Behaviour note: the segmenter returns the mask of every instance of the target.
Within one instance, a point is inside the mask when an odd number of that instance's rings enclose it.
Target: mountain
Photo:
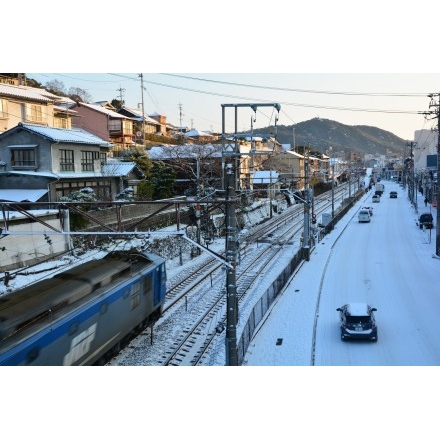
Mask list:
[[[400,155],[402,154],[406,146],[406,140],[402,139],[390,132],[375,127],[362,125],[352,126],[347,125],[331,120],[319,118],[313,118],[313,119],[288,126],[276,126],[276,133],[274,125],[262,129],[254,130],[254,135],[266,137],[276,135],[277,140],[282,144],[294,144],[293,139],[295,135],[295,146],[305,146],[310,145],[312,150],[319,151],[326,154],[330,152],[333,154],[338,153],[354,153],[362,156],[366,154],[374,154],[385,155],[390,153]]]

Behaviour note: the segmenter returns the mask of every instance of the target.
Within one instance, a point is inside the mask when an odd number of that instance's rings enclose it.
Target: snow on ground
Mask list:
[[[348,248],[338,246],[342,241],[336,238],[344,228],[369,227],[384,221],[380,213],[389,203],[375,205],[372,225],[358,224],[348,214],[316,249],[275,304],[252,342],[244,364],[253,368],[236,367],[184,368],[169,369],[149,367],[95,368],[4,369],[3,396],[1,406],[5,432],[12,438],[29,437],[39,430],[48,438],[59,438],[61,428],[63,438],[72,439],[84,434],[87,424],[87,437],[95,436],[108,438],[133,437],[144,434],[174,436],[179,438],[241,436],[259,439],[276,438],[290,438],[296,434],[304,438],[314,438],[353,435],[362,440],[376,436],[412,438],[431,437],[437,431],[435,399],[438,395],[438,364],[415,368],[409,363],[396,367],[353,367],[305,368],[311,361],[310,344],[303,343],[311,338],[317,298],[307,294],[319,286],[320,278],[315,274],[325,269],[340,292],[345,280],[337,280],[327,264],[327,256],[331,253],[331,260],[345,257],[343,264],[350,270],[347,261],[356,261]],[[372,261],[368,269],[379,271],[385,262],[380,253],[392,256],[401,277],[410,272],[418,287],[413,302],[424,296],[432,297],[431,311],[425,308],[420,328],[425,333],[424,316],[437,328],[438,302],[432,294],[438,291],[438,259],[432,258],[435,235],[415,227],[415,215],[403,190],[399,190],[398,203],[406,204],[407,228],[392,236],[392,247],[377,234],[370,237],[371,244],[364,256]],[[351,351],[351,356],[358,356],[355,344],[340,345],[333,302],[326,302],[328,289],[322,300],[329,310],[320,310],[326,328],[317,326],[317,335],[328,347],[318,346],[326,356],[340,356],[341,346]],[[393,303],[380,297],[374,298],[375,303],[382,301],[378,313],[381,334],[378,347],[396,334],[386,330],[386,316],[392,309]],[[401,348],[402,356],[411,356],[414,345],[405,346],[405,339],[393,345],[387,343],[393,357]],[[185,267],[177,259],[166,262],[169,276],[176,276]],[[418,239],[410,257],[401,253],[399,242]],[[365,296],[376,280],[371,276],[365,276],[360,293]],[[216,240],[211,249],[224,250],[224,240]],[[52,416],[51,429],[47,428],[48,410]],[[284,342],[278,347],[274,342],[281,336]],[[335,297],[334,302],[339,305],[343,297]],[[326,359],[318,357],[319,362],[326,366]],[[413,283],[410,276],[404,282]],[[405,284],[399,284],[400,294]],[[288,340],[292,332],[296,338]],[[416,346],[417,356],[422,356]]]
[[[156,240],[162,240],[168,237],[174,237],[186,230],[186,225],[182,224],[179,232],[175,225],[167,227],[151,233],[149,238],[134,238],[130,240],[114,240],[109,244],[102,248],[89,251],[85,254],[67,255],[53,261],[48,261],[31,268],[25,268],[9,271],[12,276],[7,287],[2,282],[0,285],[0,295],[13,291],[65,270],[69,267],[80,264],[91,259],[100,259],[109,251],[119,249],[143,248],[146,242],[152,242]],[[167,254],[176,255],[172,258],[168,258],[164,255],[162,255],[166,260],[166,265],[168,280],[178,275],[182,271],[187,270],[194,262],[194,258],[189,251],[183,252],[181,258],[179,255],[180,240],[173,243],[167,240],[167,246],[174,246],[174,250],[169,248],[165,250]],[[262,200],[254,203],[245,216],[246,223],[247,228],[257,225],[270,216],[268,204],[266,200]],[[220,252],[225,250],[225,241],[223,237],[217,237],[207,246],[212,250],[216,252]],[[281,209],[286,209],[286,204],[280,202]],[[240,234],[245,236],[248,230],[243,229]],[[5,274],[0,272],[1,277]]]

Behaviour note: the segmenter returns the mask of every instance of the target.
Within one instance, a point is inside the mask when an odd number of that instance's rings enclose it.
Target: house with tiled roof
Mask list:
[[[196,129],[192,129],[192,130],[185,132],[183,135],[186,139],[188,142],[197,143],[206,143],[211,142],[216,139],[215,138],[214,136],[209,133],[201,131]]]
[[[125,152],[130,150],[136,143],[134,123],[135,119],[119,113],[111,109],[106,105],[77,102],[69,108],[76,111],[76,116],[72,121],[72,127],[85,130],[114,145],[112,153],[115,156],[123,156]]]
[[[68,130],[31,124],[20,124],[0,135],[0,201],[55,201],[85,187],[91,188],[100,200],[115,200],[116,196],[129,186],[133,188],[135,195],[137,183],[144,178],[143,172],[132,162],[123,162],[111,161],[108,157],[113,145],[92,133],[79,129]],[[26,194],[19,190],[27,190]]]
[[[44,89],[37,88],[7,83],[0,83],[0,134],[14,127],[19,123],[28,123],[54,127],[71,128],[71,116],[76,113],[65,105],[73,102],[70,98],[57,96]]]
[[[159,121],[148,116],[142,114],[142,109],[133,108],[124,106],[120,109],[117,112],[134,120],[134,129],[136,137],[136,143],[143,144],[143,129],[146,135],[151,134],[163,134],[161,129],[161,125]]]

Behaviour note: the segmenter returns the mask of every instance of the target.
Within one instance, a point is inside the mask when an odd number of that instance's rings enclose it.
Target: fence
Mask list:
[[[303,249],[299,248],[297,252],[293,257],[288,264],[281,272],[255,305],[254,306],[248,317],[238,341],[237,348],[238,365],[241,365],[255,331],[276,298],[303,261]],[[335,213],[333,221],[323,229],[324,234],[330,233],[334,226],[354,205],[365,193],[362,191],[358,191],[355,196],[347,200]],[[312,252],[314,247],[311,247]]]

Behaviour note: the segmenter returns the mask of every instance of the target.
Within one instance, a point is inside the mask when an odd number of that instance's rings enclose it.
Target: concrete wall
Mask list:
[[[51,231],[47,226],[32,220],[18,213],[15,214],[11,213],[8,223],[9,231],[14,233],[19,232],[25,235],[0,235],[0,272],[9,271],[25,267],[29,265],[35,264],[50,257],[54,257],[69,250],[69,241],[70,239],[68,235],[46,235],[51,242],[50,244],[44,237],[44,231]],[[43,214],[38,214],[32,210],[32,214],[56,229],[61,230],[61,223],[58,217],[58,210]],[[38,234],[30,234],[38,231],[42,232]]]

